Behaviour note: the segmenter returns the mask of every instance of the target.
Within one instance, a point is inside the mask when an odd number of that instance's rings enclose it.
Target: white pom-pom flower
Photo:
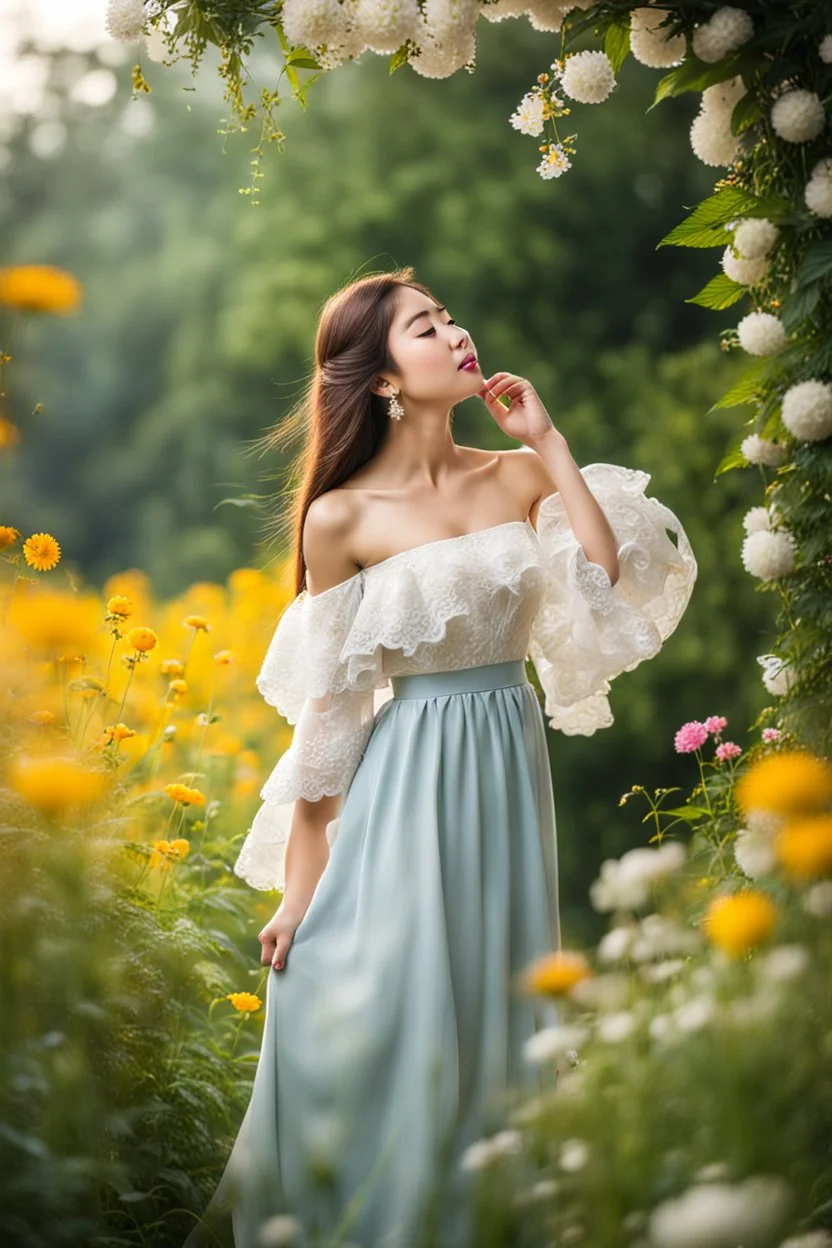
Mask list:
[[[832,384],[812,379],[796,384],[786,391],[782,403],[782,418],[785,425],[794,436],[805,441],[820,441],[832,436]]]
[[[560,80],[564,92],[571,98],[581,103],[598,103],[606,100],[616,85],[615,77],[611,62],[604,52],[595,50],[587,50],[568,56]]]
[[[786,332],[780,320],[770,313],[752,312],[746,316],[738,323],[737,330],[740,344],[745,351],[756,356],[767,356],[779,350],[786,343]]]
[[[728,122],[734,108],[738,101],[747,93],[745,85],[740,74],[733,77],[712,85],[703,91],[701,101],[701,111],[713,115],[723,115]]]
[[[525,134],[535,136],[541,135],[544,125],[544,98],[540,92],[528,92],[521,100],[515,112],[510,115],[509,120],[512,127]]]
[[[776,133],[787,142],[800,143],[811,141],[822,132],[826,123],[825,111],[822,102],[816,93],[801,88],[784,92],[774,103],[771,110],[771,123]]]
[[[447,78],[467,64],[474,61],[476,50],[475,27],[479,11],[479,0],[425,0],[424,9],[416,37],[420,51],[409,60],[415,72],[426,78]]]
[[[779,231],[773,223],[764,218],[748,218],[739,222],[735,229],[733,246],[736,254],[742,258],[750,260],[768,256],[778,237]]]
[[[749,534],[743,542],[741,556],[744,567],[750,574],[764,581],[778,579],[794,571],[796,550],[796,542],[789,530],[781,529],[777,531],[760,530]]]
[[[731,133],[729,121],[720,115],[714,115],[702,110],[694,119],[690,131],[690,139],[693,152],[701,162],[711,167],[728,166],[733,162],[739,149],[739,139]]]
[[[749,510],[746,514],[743,520],[743,525],[747,534],[755,532],[770,530],[770,518],[768,510],[765,506],[757,506]]]
[[[284,33],[289,44],[293,46],[301,45],[310,49],[336,41],[345,34],[346,18],[343,7],[335,0],[284,0],[281,18]]]
[[[632,10],[630,17],[630,49],[635,59],[649,68],[664,68],[674,65],[685,57],[686,43],[684,35],[673,35],[669,37],[667,28],[661,29],[660,24],[667,16],[667,12],[649,7],[643,7]]]
[[[541,32],[557,33],[561,29],[564,17],[571,6],[567,3],[562,3],[558,0],[536,0],[525,6],[525,11],[533,28]]]
[[[788,460],[788,452],[785,447],[755,434],[750,434],[742,441],[740,449],[743,456],[749,464],[760,465],[768,467],[779,467]]]
[[[721,262],[725,274],[732,280],[744,285],[751,286],[762,280],[768,269],[767,260],[763,257],[748,259],[736,256],[730,247],[727,247],[722,255]]]
[[[804,192],[804,197],[807,207],[816,215],[827,218],[832,217],[832,157],[825,157],[814,166]]]
[[[718,62],[750,40],[754,33],[753,23],[749,15],[743,10],[728,6],[724,6],[715,12],[708,21],[695,28],[692,39],[693,52],[699,60],[712,64]]]
[[[368,49],[379,54],[389,54],[397,51],[408,38],[415,39],[419,24],[420,13],[417,0],[357,0],[354,16],[355,27]]]
[[[105,21],[105,25],[108,32],[114,39],[125,42],[132,42],[140,40],[145,32],[145,27],[148,14],[143,0],[109,0]]]
[[[818,52],[821,60],[826,64],[832,64],[832,34],[828,34],[822,39],[818,48]]]

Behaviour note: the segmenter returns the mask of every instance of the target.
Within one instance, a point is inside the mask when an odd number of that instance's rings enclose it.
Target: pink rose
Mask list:
[[[709,732],[705,724],[699,721],[688,721],[675,733],[674,744],[676,752],[683,753],[693,752],[702,746],[708,738]]]
[[[738,757],[742,752],[741,747],[731,741],[722,743],[718,746],[715,753],[718,761],[723,762]]]
[[[727,726],[727,718],[720,716],[710,716],[704,721],[705,727],[709,733],[716,735],[723,731]]]

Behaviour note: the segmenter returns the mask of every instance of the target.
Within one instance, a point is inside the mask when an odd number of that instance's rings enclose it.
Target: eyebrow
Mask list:
[[[410,318],[405,324],[403,328],[406,330],[420,317],[429,315],[429,310],[426,309],[421,311]],[[439,312],[443,312],[448,309],[443,305],[435,306],[433,310]]]

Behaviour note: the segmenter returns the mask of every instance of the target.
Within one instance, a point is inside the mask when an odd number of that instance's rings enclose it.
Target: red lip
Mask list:
[[[458,371],[463,368],[466,363],[470,361],[476,362],[477,358],[475,354],[470,351],[463,359],[458,367]]]

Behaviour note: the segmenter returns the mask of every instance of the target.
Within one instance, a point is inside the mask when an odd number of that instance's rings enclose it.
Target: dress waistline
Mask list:
[[[481,691],[529,683],[526,673],[525,660],[520,659],[447,671],[406,674],[391,677],[391,684],[394,698],[423,698],[456,693]]]

